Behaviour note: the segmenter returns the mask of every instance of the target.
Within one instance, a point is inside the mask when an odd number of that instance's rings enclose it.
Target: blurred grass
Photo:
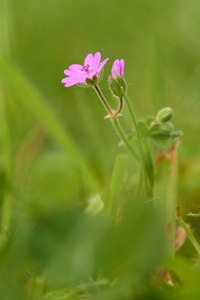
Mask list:
[[[199,267],[193,269],[191,259],[195,254],[189,243],[184,246],[175,262],[167,262],[169,268],[179,276],[178,288],[174,290],[164,284],[160,290],[156,280],[150,280],[158,267],[166,262],[166,245],[164,223],[164,211],[157,215],[148,204],[145,208],[134,200],[138,169],[125,153],[123,147],[118,148],[118,141],[109,122],[103,120],[104,111],[92,90],[75,87],[66,90],[61,84],[64,68],[73,63],[81,63],[88,52],[101,51],[104,58],[110,57],[101,85],[108,96],[106,79],[113,59],[125,57],[129,97],[139,116],[153,114],[165,106],[173,106],[176,126],[184,131],[180,153],[179,183],[176,187],[182,212],[199,212],[200,180],[200,144],[199,135],[200,87],[199,83],[200,67],[200,4],[198,0],[133,0],[90,1],[86,0],[30,1],[3,0],[0,4],[0,199],[1,218],[0,279],[0,296],[1,300],[20,299],[91,299],[93,294],[96,299],[194,299],[199,293]],[[103,213],[92,217],[82,213],[90,196],[97,193],[101,194],[104,200],[112,199],[110,210],[123,210],[125,217],[110,221]],[[196,235],[200,237],[199,220],[188,218]],[[128,119],[122,123],[130,131]],[[126,209],[127,202],[130,206],[128,213]]]

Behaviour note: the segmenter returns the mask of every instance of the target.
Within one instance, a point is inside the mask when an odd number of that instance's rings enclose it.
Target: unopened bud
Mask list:
[[[114,96],[119,97],[121,97],[125,96],[126,92],[126,83],[124,78],[119,76],[115,78],[111,75],[110,77],[109,75],[108,83],[109,81],[109,86],[111,90],[114,95]]]
[[[172,108],[168,107],[167,107],[165,108],[164,108],[157,113],[156,119],[159,120],[159,121],[164,123],[169,121],[171,120],[173,116],[173,112]]]

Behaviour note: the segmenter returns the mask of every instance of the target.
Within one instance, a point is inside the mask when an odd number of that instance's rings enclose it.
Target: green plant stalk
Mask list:
[[[111,108],[103,94],[99,86],[95,84],[94,89],[98,96],[101,102],[105,108],[107,112],[110,117],[111,122],[118,135],[120,138],[124,143],[129,151],[137,158],[137,154],[136,153],[127,139],[122,128],[121,127],[119,122],[117,116],[113,115],[112,109]]]
[[[191,212],[187,214],[187,216],[200,218],[198,217],[200,217],[200,213],[191,213]]]
[[[170,161],[169,169],[167,174],[166,172],[166,174],[168,178],[168,182],[166,182],[167,186],[166,200],[167,220],[168,224],[171,224],[171,231],[169,234],[169,248],[173,257],[175,254],[175,250],[173,244],[174,238],[175,240],[176,226],[176,221],[175,223],[176,217],[177,195],[178,181],[178,158],[176,153],[176,157],[175,161]]]
[[[184,221],[180,215],[178,218],[178,222],[181,227],[185,230],[190,241],[194,247],[200,257],[200,246],[198,242],[194,236],[192,232],[185,222]]]
[[[2,232],[6,233],[9,230],[11,218],[12,202],[11,195],[7,192],[4,196],[4,201],[2,207],[2,213],[1,228]]]
[[[0,109],[1,124],[0,135],[0,141],[1,145],[0,158],[3,157],[4,162],[1,167],[3,170],[6,178],[5,181],[6,187],[5,185],[5,190],[3,194],[3,198],[1,212],[1,231],[6,233],[9,228],[11,215],[12,203],[12,201],[10,193],[8,189],[8,185],[10,184],[11,179],[12,163],[12,159],[10,147],[11,147],[10,142],[10,137],[7,123],[5,103],[5,91],[2,95],[1,100],[2,98]]]
[[[146,168],[148,175],[149,185],[151,186],[149,186],[151,193],[152,197],[153,195],[154,179],[154,168],[152,159],[151,155],[146,139],[144,138],[142,142],[145,155],[146,161]]]
[[[121,110],[122,111],[124,104],[124,102],[123,97],[119,97],[119,104],[117,110],[117,114],[116,112],[117,115],[120,114]]]
[[[98,96],[101,102],[109,115],[110,116],[114,115],[113,114],[112,110],[109,104],[103,94],[99,86],[96,84],[94,87],[94,89]]]
[[[12,207],[12,201],[8,186],[10,183],[12,175],[12,166],[13,158],[11,154],[11,143],[10,136],[6,114],[6,97],[8,90],[2,85],[0,88],[0,100],[1,98],[0,113],[1,124],[0,133],[0,142],[1,146],[0,155],[0,161],[3,161],[3,164],[1,166],[6,178],[6,185],[4,188],[3,198],[1,210],[1,221],[0,228],[2,235],[6,235],[8,230],[10,226],[11,213]],[[11,24],[9,1],[3,0],[0,5],[0,40],[2,56],[5,57],[9,56],[10,50],[10,22]]]
[[[129,151],[137,158],[137,154],[136,153],[128,141],[126,137],[122,128],[121,127],[119,122],[117,118],[112,120],[111,120],[114,127],[117,133],[126,146]]]
[[[150,188],[149,189],[149,185],[148,174],[145,165],[145,158],[144,151],[141,138],[137,124],[134,111],[130,104],[129,100],[128,99],[126,95],[125,98],[124,96],[128,109],[133,121],[137,137],[138,143],[138,150],[141,167],[141,171],[144,184],[145,190],[147,195],[152,197],[152,192]]]
[[[174,257],[175,253],[174,241],[175,237],[176,217],[176,206],[178,179],[178,159],[177,156],[174,160],[170,160],[166,158],[162,160],[157,164],[157,168],[155,184],[154,189],[154,194],[157,200],[154,201],[155,207],[158,211],[158,214],[161,214],[162,216],[164,228],[164,233],[166,236],[166,242],[167,252],[170,258]],[[172,151],[176,151],[175,149]]]

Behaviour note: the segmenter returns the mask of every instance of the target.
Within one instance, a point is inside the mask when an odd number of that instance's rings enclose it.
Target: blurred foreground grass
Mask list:
[[[184,131],[180,152],[179,179],[177,189],[178,199],[183,215],[189,212],[199,212],[200,182],[200,125],[199,118],[200,104],[199,95],[200,55],[200,5],[198,0],[180,0],[90,1],[86,0],[30,1],[2,0],[0,5],[0,193],[1,248],[0,253],[0,299],[52,299],[198,299],[200,274],[199,263],[193,268],[196,255],[188,240],[179,252],[175,260],[169,260],[166,254],[165,230],[163,219],[164,212],[157,213],[148,205],[144,206],[133,197],[138,175],[138,167],[122,148],[118,148],[118,142],[109,123],[103,120],[104,112],[91,89],[65,88],[60,84],[64,68],[73,63],[81,63],[87,53],[99,50],[113,61],[116,57],[125,57],[126,75],[130,97],[139,115],[155,114],[163,106],[172,106],[175,112],[176,126]],[[110,198],[114,202],[125,202],[130,205],[124,217],[114,222],[102,213],[94,216],[83,213],[90,198],[97,194],[101,194],[106,203]],[[157,281],[156,272],[164,264],[174,275],[176,284],[174,288]],[[188,218],[196,236],[200,239],[199,219]],[[101,83],[106,89],[106,79]],[[110,71],[107,66],[104,76]]]

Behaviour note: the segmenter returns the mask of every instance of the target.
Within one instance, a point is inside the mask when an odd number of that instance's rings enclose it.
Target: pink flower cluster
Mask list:
[[[64,75],[68,76],[61,80],[65,87],[69,87],[78,84],[87,84],[87,80],[94,81],[98,78],[104,66],[108,61],[109,59],[107,58],[101,62],[101,53],[97,51],[94,55],[90,53],[86,57],[83,65],[77,64],[73,64],[68,67],[68,69],[64,70]],[[122,58],[121,60],[117,59],[114,63],[111,70],[111,74],[114,78],[119,77],[123,77],[124,75],[124,61]]]

